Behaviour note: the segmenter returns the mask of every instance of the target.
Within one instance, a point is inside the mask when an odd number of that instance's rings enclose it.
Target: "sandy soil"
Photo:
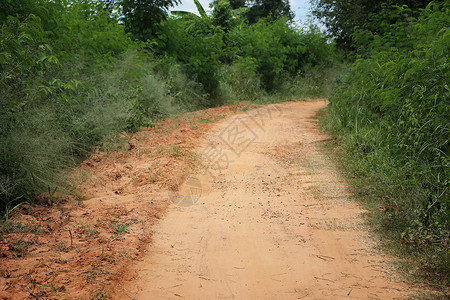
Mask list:
[[[387,258],[375,251],[374,241],[363,225],[361,216],[365,211],[350,200],[346,185],[328,157],[318,150],[319,144],[327,138],[316,129],[315,114],[326,105],[325,99],[305,103],[295,102],[267,106],[225,119],[216,124],[201,141],[202,146],[195,151],[200,155],[203,166],[190,176],[186,173],[178,178],[181,185],[159,195],[159,199],[167,198],[173,200],[165,216],[153,226],[153,243],[149,244],[141,259],[130,261],[129,272],[117,285],[112,298],[117,299],[342,299],[396,299],[405,297],[412,289],[395,279],[395,271],[389,266]]]

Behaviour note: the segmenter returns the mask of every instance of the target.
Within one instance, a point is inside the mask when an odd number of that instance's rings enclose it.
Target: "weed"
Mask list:
[[[69,251],[67,245],[67,243],[65,242],[61,242],[57,244],[56,247],[56,251],[59,252],[67,252]]]
[[[123,251],[119,251],[119,256],[123,258],[125,258],[129,257],[128,252],[125,250],[121,250]]]
[[[75,185],[79,185],[87,181],[91,176],[91,174],[87,171],[83,169],[79,168],[76,168],[73,175],[73,178],[75,182]]]
[[[344,175],[352,187],[354,200],[361,202],[368,211],[365,215],[368,223],[378,235],[380,244],[393,255],[401,258],[398,262],[399,269],[406,278],[413,282],[426,282],[435,288],[440,289],[447,284],[450,264],[450,256],[445,244],[441,247],[432,247],[428,245],[419,246],[410,243],[406,243],[402,236],[407,224],[396,216],[396,206],[390,206],[385,202],[394,199],[411,199],[407,196],[408,190],[397,190],[392,188],[392,181],[382,180],[374,173],[373,165],[366,162],[360,158],[355,158],[355,153],[349,150],[348,145],[339,145],[334,141],[326,141],[324,145],[324,151],[333,155],[333,159],[337,162]],[[386,156],[378,157],[380,163],[386,160]]]
[[[57,186],[52,190],[48,184],[47,189],[48,187],[48,193],[49,195],[47,201],[48,199],[48,205],[51,206],[52,206],[52,201],[53,197],[55,194],[58,188]]]
[[[50,283],[50,288],[55,292],[56,296],[60,296],[60,292],[64,292],[66,290],[65,286],[55,286],[53,282]]]
[[[19,220],[20,221],[15,222],[10,221],[2,223],[1,226],[0,230],[3,234],[12,233],[31,233],[35,235],[40,235],[43,231],[42,225],[41,223],[37,223],[33,220],[32,222],[24,224]]]
[[[181,146],[177,145],[173,145],[175,146],[172,146],[172,150],[175,155],[178,156],[182,154],[182,151]]]
[[[90,299],[93,300],[103,300],[107,298],[107,296],[104,287],[101,288],[92,290],[91,292]]]
[[[370,208],[371,222],[382,237],[382,241],[388,249],[401,257],[409,266],[409,277],[417,277],[437,288],[447,287],[450,282],[450,180],[449,142],[450,138],[450,117],[448,88],[445,82],[450,69],[448,62],[448,42],[449,32],[448,4],[431,3],[426,9],[421,10],[419,18],[404,22],[404,17],[412,11],[404,7],[390,8],[372,16],[369,22],[379,23],[380,19],[388,17],[391,24],[385,28],[386,33],[373,40],[374,33],[369,25],[354,32],[354,40],[362,57],[354,63],[352,72],[342,79],[339,87],[330,100],[332,105],[325,112],[322,119],[323,126],[335,139],[334,148],[342,147],[341,152],[343,160],[341,164],[356,192],[356,197]]]
[[[148,178],[149,182],[152,183],[156,183],[158,180],[159,179],[155,176],[150,175]]]
[[[124,187],[123,186],[119,186],[121,187],[116,188],[114,192],[116,193],[114,194],[121,194],[123,191]]]
[[[123,234],[121,233],[126,233],[129,226],[133,224],[133,222],[131,222],[123,224],[119,224],[119,222],[120,221],[116,220],[113,225],[113,232],[118,235]]]
[[[86,275],[86,279],[89,281],[92,281],[100,276],[100,275],[107,274],[108,272],[101,269],[100,268],[100,263],[95,263],[91,266],[93,267],[87,271],[85,271]]]
[[[19,243],[13,243],[9,242],[8,245],[10,250],[15,252],[14,255],[14,256],[19,257],[23,257],[28,250],[28,246],[26,245],[22,245]]]
[[[96,230],[92,229],[91,225],[90,224],[86,224],[82,222],[81,222],[80,226],[76,229],[76,231],[80,237],[83,237],[87,239],[91,239],[96,237],[98,236],[100,232]],[[99,226],[99,220],[97,220],[97,225],[95,226]]]
[[[197,122],[202,123],[212,123],[213,121],[211,119],[207,118],[199,118],[201,119],[197,120]]]
[[[166,147],[164,147],[159,145],[155,148],[157,149],[152,153],[155,153],[157,155],[162,155],[166,153],[167,151]]]

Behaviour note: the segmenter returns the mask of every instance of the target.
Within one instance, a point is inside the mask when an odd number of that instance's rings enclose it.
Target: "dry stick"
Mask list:
[[[275,274],[271,275],[270,279],[271,277],[271,279],[279,282],[283,281],[281,280],[273,278],[275,276],[285,275],[288,273],[282,273],[278,274]]]
[[[198,276],[198,278],[205,280],[211,281],[210,280],[216,281],[213,279],[207,278],[202,276]]]
[[[70,241],[71,239],[70,247],[74,246],[73,245],[73,238],[72,233],[70,228],[68,229],[70,236]]]
[[[324,255],[318,255],[316,254],[314,255],[320,259],[325,260],[330,259],[335,260],[335,258],[333,257],[328,256]]]
[[[170,289],[176,287],[182,286],[182,284],[179,284],[165,288],[160,288],[164,290]]]
[[[335,283],[333,282],[335,281],[328,279],[315,276],[313,277],[316,279],[324,280],[327,281]]]
[[[350,290],[347,294],[348,297],[351,293],[352,291],[352,288],[350,288]]]
[[[275,281],[282,282],[282,280],[276,279],[271,277],[271,279]]]
[[[368,265],[363,267],[363,268],[374,267],[378,267],[382,268],[383,267],[379,264],[371,264],[373,265]]]

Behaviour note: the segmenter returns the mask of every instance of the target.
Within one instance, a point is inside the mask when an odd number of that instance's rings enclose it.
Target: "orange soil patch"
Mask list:
[[[248,105],[229,105],[223,107],[194,112],[160,122],[155,127],[130,135],[121,150],[108,152],[96,151],[73,172],[72,177],[78,181],[77,193],[85,200],[81,201],[70,197],[58,195],[50,199],[41,198],[52,205],[25,205],[15,210],[9,221],[1,226],[3,240],[0,244],[0,299],[100,299],[114,293],[115,283],[124,280],[131,262],[139,260],[144,250],[152,240],[152,227],[164,214],[169,203],[168,198],[159,196],[161,190],[169,188],[176,189],[177,176],[191,172],[199,165],[194,151],[204,136],[214,122],[252,107]]]

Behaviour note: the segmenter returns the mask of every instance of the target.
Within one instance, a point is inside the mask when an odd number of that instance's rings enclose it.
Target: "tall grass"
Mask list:
[[[355,186],[359,197],[365,199],[372,209],[373,219],[388,242],[407,254],[403,258],[413,264],[414,274],[431,281],[436,280],[437,286],[450,283],[450,129],[450,104],[447,84],[450,74],[448,4],[437,5],[432,3],[416,21],[410,23],[400,22],[391,26],[394,30],[383,38],[373,39],[371,46],[373,52],[365,59],[357,59],[352,70],[330,100],[332,104],[324,115],[322,122],[325,129],[334,136],[345,151],[344,167]],[[371,32],[360,31],[355,38],[366,41]],[[392,47],[398,39],[408,46],[403,48]]]
[[[327,63],[308,68],[301,72],[296,76],[280,76],[278,79],[278,88],[276,92],[277,97],[285,100],[303,98],[301,99],[330,98],[333,92],[339,85],[345,75],[350,71],[351,67],[349,63],[336,60]]]
[[[219,75],[219,95],[223,100],[221,101],[228,102],[255,101],[266,96],[266,92],[262,88],[261,76],[257,72],[257,65],[254,59],[248,57],[246,58],[241,58],[232,64],[223,66]]]
[[[87,69],[83,63],[70,61],[60,66],[68,71],[77,70],[77,66],[82,66],[78,80],[81,86],[69,91],[53,91],[47,95],[42,95],[37,92],[30,93],[25,100],[39,102],[13,114],[14,120],[10,120],[10,125],[2,133],[0,144],[0,193],[2,209],[10,208],[21,201],[28,201],[38,194],[58,186],[60,190],[68,187],[66,182],[60,180],[59,171],[76,165],[93,147],[113,141],[122,131],[138,131],[141,127],[152,126],[158,120],[188,109],[200,108],[204,99],[195,93],[195,83],[189,80],[178,70],[171,70],[169,74],[158,72],[157,61],[136,50],[131,49],[117,57],[113,62],[97,71],[98,64]],[[39,97],[46,97],[48,103],[42,103]],[[60,71],[61,78],[71,76]],[[184,101],[179,101],[181,93]]]

